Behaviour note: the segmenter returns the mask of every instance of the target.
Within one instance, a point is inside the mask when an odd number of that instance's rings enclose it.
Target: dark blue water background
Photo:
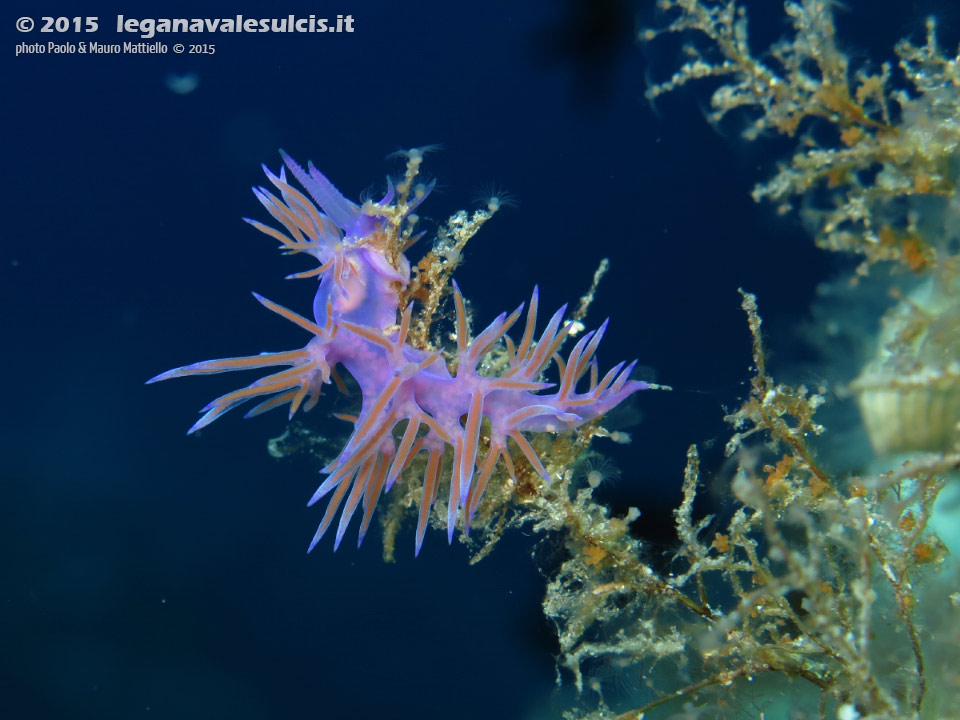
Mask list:
[[[654,21],[652,2],[454,2],[116,3],[16,2],[4,11],[4,227],[0,241],[0,479],[0,716],[12,718],[423,718],[546,717],[565,701],[553,689],[556,642],[538,607],[543,590],[529,533],[511,532],[488,560],[469,567],[465,550],[431,531],[416,561],[411,527],[399,536],[397,564],[385,565],[376,531],[358,552],[349,541],[334,555],[328,542],[304,554],[321,512],[303,507],[320,479],[309,459],[276,461],[265,444],[284,429],[282,412],[248,421],[230,415],[196,437],[183,436],[198,407],[239,382],[235,376],[144,387],[147,377],[189,361],[299,347],[303,333],[257,306],[251,289],[305,313],[313,291],[282,277],[309,266],[279,255],[270,241],[240,221],[241,216],[266,217],[248,188],[263,182],[259,162],[278,168],[277,147],[314,162],[349,196],[382,189],[390,151],[422,144],[443,144],[424,167],[440,184],[421,214],[440,221],[494,184],[517,199],[469,244],[458,280],[482,323],[525,300],[537,282],[545,309],[580,297],[602,256],[613,263],[589,316],[590,324],[613,318],[599,356],[604,367],[635,357],[681,391],[640,396],[632,446],[600,445],[622,469],[622,479],[602,492],[620,513],[633,504],[645,514],[636,527],[655,553],[670,554],[669,511],[676,503],[687,445],[703,443],[710,467],[722,471],[723,409],[745,393],[750,346],[736,288],[757,292],[778,364],[801,362],[810,351],[794,337],[818,283],[845,265],[815,249],[796,218],[750,201],[751,185],[769,175],[790,145],[776,141],[748,145],[738,139],[741,117],[712,130],[702,118],[710,88],[688,88],[651,107],[643,97],[645,74],[663,78],[680,61],[677,44],[638,47],[634,28]],[[115,17],[277,16],[352,13],[356,32],[338,35],[205,35],[216,55],[12,55],[16,42],[52,39],[12,31],[17,16],[97,15],[101,43],[138,39],[115,35]],[[853,55],[885,59],[898,36],[921,33],[923,17],[950,3],[862,1],[838,16]],[[754,4],[757,43],[767,43],[786,30],[773,2]],[[201,85],[191,94],[174,95],[163,82],[172,73],[196,72]],[[309,417],[318,432],[343,432],[322,404]],[[956,34],[958,16],[946,14],[943,30]],[[70,32],[58,41],[94,40]]]

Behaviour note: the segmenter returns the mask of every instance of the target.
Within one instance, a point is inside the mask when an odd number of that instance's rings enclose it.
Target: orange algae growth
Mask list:
[[[865,257],[859,272],[866,273],[870,265],[884,261],[901,263],[916,272],[936,264],[935,239],[918,235],[908,244],[884,242],[880,230],[891,222],[906,226],[913,204],[930,199],[958,198],[957,168],[960,127],[953,120],[960,109],[960,60],[943,55],[937,42],[935,21],[929,19],[923,46],[904,39],[895,48],[897,63],[910,88],[908,92],[894,87],[892,64],[852,66],[837,37],[831,0],[806,0],[783,3],[794,33],[769,47],[762,59],[749,50],[747,18],[743,7],[730,0],[659,0],[658,7],[669,19],[663,27],[644,31],[640,38],[649,43],[664,35],[680,33],[691,40],[685,48],[690,57],[669,79],[652,84],[646,93],[650,101],[700,78],[719,78],[721,85],[711,94],[710,122],[719,123],[734,110],[751,114],[743,136],[751,142],[771,133],[803,138],[791,159],[782,165],[774,177],[754,187],[753,199],[774,201],[783,210],[799,210],[814,224],[816,242],[826,249],[853,252]],[[820,186],[828,191],[826,201],[813,202],[813,191]]]
[[[744,293],[743,301],[754,343],[754,375],[751,394],[728,419],[737,432],[726,448],[737,469],[731,486],[736,509],[722,521],[710,516],[697,519],[693,510],[700,483],[699,452],[691,446],[683,484],[684,500],[674,514],[679,542],[668,570],[657,569],[653,550],[629,535],[627,527],[592,500],[592,488],[571,488],[559,498],[541,495],[527,511],[535,527],[561,527],[569,555],[549,583],[543,608],[560,630],[561,666],[571,672],[577,687],[601,696],[598,707],[566,717],[609,718],[743,717],[734,708],[766,708],[772,718],[778,703],[788,702],[794,717],[951,718],[950,670],[929,663],[949,650],[920,631],[923,623],[935,622],[938,628],[960,620],[960,607],[941,615],[944,588],[923,585],[924,573],[943,564],[945,556],[929,525],[933,503],[944,482],[944,473],[960,464],[960,455],[922,458],[893,472],[846,481],[824,467],[812,442],[823,429],[812,420],[822,399],[806,390],[778,384],[767,374],[755,297]],[[597,668],[622,674],[637,673],[645,682],[636,702],[610,707]],[[776,461],[760,466],[756,461],[759,453],[772,453]],[[882,626],[883,642],[874,641]]]

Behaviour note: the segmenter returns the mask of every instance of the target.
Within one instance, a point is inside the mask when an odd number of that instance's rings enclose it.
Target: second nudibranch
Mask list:
[[[161,373],[148,382],[178,377],[272,367],[286,367],[209,403],[188,433],[201,429],[229,410],[259,397],[245,418],[288,404],[290,417],[299,409],[310,410],[319,400],[322,387],[333,382],[345,389],[337,368],[345,369],[360,387],[363,401],[352,432],[340,454],[321,471],[328,474],[308,504],[333,493],[309,549],[313,549],[342,507],[333,545],[338,547],[355,512],[362,507],[359,541],[363,540],[381,493],[388,491],[420,452],[427,453],[416,537],[416,554],[420,551],[430,512],[437,495],[445,465],[450,478],[447,526],[450,541],[461,509],[466,533],[498,461],[516,478],[509,440],[546,481],[551,480],[525,433],[567,431],[604,414],[647,383],[628,379],[635,363],[619,363],[601,377],[595,353],[608,323],[582,336],[564,361],[558,353],[572,326],[564,322],[565,306],[554,312],[539,337],[535,337],[539,295],[534,288],[519,344],[505,334],[523,315],[523,304],[510,314],[502,313],[471,340],[463,298],[455,282],[452,289],[456,313],[456,356],[448,361],[441,352],[412,346],[409,335],[414,305],[401,306],[401,291],[409,285],[411,272],[397,228],[428,195],[433,185],[414,185],[422,153],[409,150],[406,176],[395,184],[391,180],[381,201],[360,206],[344,197],[311,163],[306,170],[284,153],[279,176],[263,168],[278,195],[263,187],[254,188],[255,195],[284,231],[247,218],[255,228],[279,241],[284,252],[313,255],[319,266],[289,277],[319,277],[311,320],[255,294],[263,305],[303,328],[312,336],[302,349],[201,362]],[[494,378],[478,373],[480,361],[499,342],[504,342],[510,367]],[[559,367],[559,383],[542,382],[542,373],[552,360]],[[287,169],[307,192],[309,199],[287,180]],[[485,418],[489,441],[480,442]],[[444,462],[446,447],[452,448],[452,462]]]

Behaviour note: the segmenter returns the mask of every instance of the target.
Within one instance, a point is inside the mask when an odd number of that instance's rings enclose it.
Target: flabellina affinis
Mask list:
[[[358,384],[363,399],[350,436],[339,455],[321,470],[327,475],[308,504],[332,495],[309,549],[313,549],[340,512],[333,548],[339,545],[355,512],[362,507],[359,540],[363,539],[381,494],[390,490],[421,451],[427,454],[416,535],[416,553],[420,550],[431,509],[448,476],[447,531],[451,541],[461,511],[466,533],[499,461],[515,479],[515,460],[526,462],[547,481],[551,480],[527,435],[571,430],[604,414],[648,383],[629,379],[635,363],[619,363],[601,377],[596,352],[608,322],[581,337],[564,360],[558,353],[573,325],[564,321],[566,306],[557,310],[537,337],[538,291],[533,290],[518,343],[506,334],[524,314],[524,306],[498,316],[471,339],[463,297],[456,283],[450,283],[456,314],[456,349],[433,348],[425,335],[411,332],[422,298],[410,293],[412,274],[405,252],[417,238],[414,211],[429,194],[433,184],[416,184],[422,151],[407,151],[407,171],[401,179],[390,180],[382,200],[359,205],[347,199],[311,164],[305,169],[284,153],[279,176],[263,168],[275,191],[254,187],[254,194],[283,230],[246,218],[257,229],[278,241],[284,253],[312,255],[320,265],[289,277],[319,278],[310,319],[255,294],[261,304],[304,329],[311,337],[302,349],[200,362],[164,372],[147,382],[187,376],[270,368],[272,373],[210,402],[188,433],[201,429],[235,407],[256,399],[246,418],[287,404],[290,416],[316,406],[324,386],[344,387],[343,370]],[[481,373],[481,362],[496,345],[505,351],[507,359],[498,374]],[[557,382],[544,382],[544,372],[552,361],[558,368]],[[290,184],[287,171],[305,188],[309,198]]]

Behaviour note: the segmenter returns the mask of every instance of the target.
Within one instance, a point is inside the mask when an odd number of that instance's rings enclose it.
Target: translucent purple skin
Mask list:
[[[262,398],[246,417],[289,403],[290,417],[302,406],[309,411],[332,379],[344,389],[336,368],[345,368],[362,390],[362,405],[352,433],[340,455],[321,471],[328,474],[308,504],[333,493],[310,549],[317,544],[342,506],[334,543],[337,548],[357,507],[364,508],[358,541],[364,538],[380,493],[389,490],[420,451],[428,453],[416,538],[418,554],[444,469],[451,475],[446,525],[451,542],[461,508],[465,533],[499,460],[515,478],[511,446],[518,448],[535,470],[548,482],[549,476],[524,433],[557,432],[572,429],[603,414],[648,384],[628,379],[635,363],[619,363],[601,378],[595,354],[608,322],[581,337],[564,362],[557,353],[572,325],[563,322],[565,306],[553,315],[538,339],[534,337],[539,294],[534,290],[521,340],[517,345],[504,334],[519,319],[524,306],[500,315],[471,341],[459,287],[453,287],[457,316],[456,372],[452,374],[442,354],[415,348],[407,342],[413,306],[400,307],[399,291],[410,281],[410,262],[390,244],[385,217],[366,213],[346,198],[311,164],[306,171],[282,152],[286,167],[308,192],[313,203],[288,183],[283,167],[278,176],[263,168],[280,195],[279,199],[262,186],[253,192],[288,234],[253,220],[246,221],[281,242],[282,250],[315,256],[321,267],[292,277],[319,276],[312,321],[256,295],[261,303],[312,333],[312,339],[300,350],[200,362],[163,373],[148,381],[267,367],[288,366],[209,403],[188,433],[203,428],[225,412],[254,398]],[[509,357],[509,368],[498,377],[479,375],[476,367],[501,338]],[[560,383],[540,382],[542,372],[552,360],[559,366]],[[405,214],[413,210],[429,193],[429,187],[402,207]],[[389,207],[396,197],[392,183],[377,208]],[[443,462],[446,446],[453,447],[452,461]]]

